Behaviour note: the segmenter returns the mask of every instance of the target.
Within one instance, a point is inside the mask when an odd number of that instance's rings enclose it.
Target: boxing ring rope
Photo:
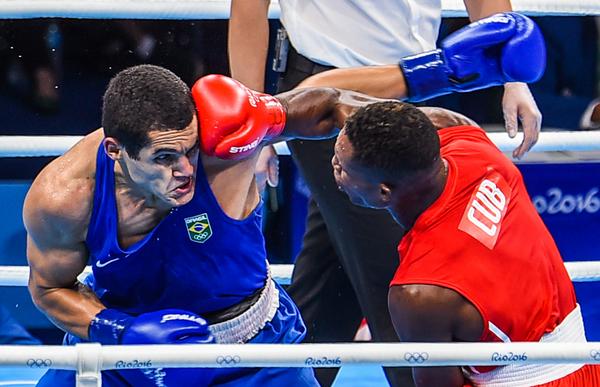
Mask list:
[[[230,1],[222,0],[155,0],[151,1],[143,0],[88,0],[84,1],[76,0],[5,0],[0,3],[0,18],[14,19],[44,17],[103,19],[117,18],[124,19],[170,19],[174,20],[193,19],[227,19],[229,15],[229,9]],[[550,0],[542,2],[531,0],[512,0],[513,10],[530,15],[565,15],[569,14],[588,15],[600,15],[600,5],[597,1],[591,0],[575,2],[560,0]],[[460,16],[466,16],[463,0],[442,0],[443,16],[447,17]],[[272,1],[269,11],[269,18],[278,18],[280,13],[278,1]]]
[[[80,140],[83,136],[0,136],[0,157],[24,157],[57,156],[62,154]],[[541,132],[538,142],[530,152],[565,151],[587,151],[600,150],[600,131],[563,131],[559,132]],[[521,132],[512,140],[506,133],[488,133],[488,137],[504,152],[509,152],[521,143],[523,136]],[[290,154],[285,143],[276,143],[275,147],[278,154],[283,155]]]
[[[0,266],[0,286],[27,286],[27,282],[29,277],[29,267],[25,266]],[[285,285],[289,284],[291,280],[291,275],[293,268],[293,264],[271,265],[271,275],[274,280],[279,283]],[[592,276],[600,276],[600,261],[597,265],[592,265],[586,268],[581,268],[580,272],[589,277]],[[89,265],[80,275],[80,280],[89,273],[91,273],[91,268]],[[592,264],[595,262],[588,262]]]
[[[97,364],[98,370],[107,370],[131,368],[192,367],[335,367],[351,364],[374,364],[386,366],[458,366],[462,365],[495,366],[510,364],[600,364],[600,342],[564,343],[548,343],[517,342],[511,343],[399,343],[323,344],[254,344],[250,345],[228,344],[216,344],[184,345],[186,351],[182,351],[182,345],[150,345],[104,346],[97,343],[78,344],[74,346],[0,346],[0,366],[26,366],[30,360],[39,361],[34,367],[80,370],[82,358],[88,365]],[[355,350],[360,345],[360,351]]]
[[[185,345],[185,350],[179,345],[153,345],[103,346],[96,343],[78,344],[71,346],[0,346],[0,366],[25,366],[33,368],[57,368],[77,371],[77,386],[101,386],[100,371],[116,369],[177,367],[336,367],[352,364],[374,364],[386,366],[444,366],[483,365],[496,366],[516,363],[553,364],[600,364],[600,342],[574,343],[373,343],[351,344],[261,344],[243,345],[221,344]]]
[[[572,262],[565,262],[565,266],[573,282],[594,282],[600,280],[600,261],[574,261]],[[27,286],[29,275],[29,267],[25,266],[0,266],[0,286]],[[279,264],[275,265],[271,265],[271,273],[274,280],[280,284],[287,285],[291,283],[291,276],[293,269],[293,264]],[[80,275],[80,279],[91,272],[91,267],[88,266]]]

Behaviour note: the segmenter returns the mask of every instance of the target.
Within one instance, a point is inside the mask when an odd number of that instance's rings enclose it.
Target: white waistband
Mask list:
[[[279,292],[275,285],[271,275],[270,269],[267,263],[267,277],[265,286],[262,290],[258,300],[247,310],[240,315],[232,319],[222,322],[210,325],[211,332],[215,338],[217,343],[226,344],[245,343],[257,334],[268,322],[272,320],[279,306]]]
[[[537,385],[550,382],[559,379],[576,371],[584,366],[584,364],[513,364],[499,367],[489,372],[476,374],[477,373],[470,373],[463,369],[466,374],[467,378],[473,382],[475,386],[498,387],[519,387]],[[578,304],[553,331],[542,336],[539,342],[586,342],[582,314]]]

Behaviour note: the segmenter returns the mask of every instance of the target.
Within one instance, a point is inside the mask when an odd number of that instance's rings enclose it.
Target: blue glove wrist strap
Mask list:
[[[133,318],[128,314],[112,309],[104,309],[97,314],[91,322],[88,331],[89,340],[93,342],[100,342],[101,344],[112,345],[119,344],[122,334]]]
[[[400,62],[399,65],[403,72],[408,90],[408,101],[413,102],[418,102],[438,96],[450,93],[454,89],[450,77],[452,73],[445,62],[441,49],[435,50],[403,58]]]

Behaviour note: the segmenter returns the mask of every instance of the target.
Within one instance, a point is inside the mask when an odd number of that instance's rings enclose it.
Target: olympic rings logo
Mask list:
[[[27,366],[31,368],[42,368],[49,367],[52,365],[52,361],[49,359],[28,359],[26,363]]]
[[[225,355],[227,356],[218,356],[216,360],[216,363],[220,365],[233,365],[237,364],[241,362],[241,358],[237,355],[233,356]]]
[[[406,361],[410,363],[415,363],[419,364],[423,363],[429,359],[429,354],[426,352],[417,352],[411,353],[413,352],[406,352],[404,355],[405,362]]]
[[[600,350],[593,350],[589,352],[592,359],[596,361],[600,361]]]

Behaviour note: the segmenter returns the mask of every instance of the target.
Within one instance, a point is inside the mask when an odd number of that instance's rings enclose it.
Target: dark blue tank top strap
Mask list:
[[[222,221],[239,225],[258,221],[262,225],[262,211],[264,203],[261,197],[259,202],[251,213],[245,218],[240,220],[229,217],[222,209],[210,186],[202,161],[202,157],[199,155],[196,180],[196,194],[202,197],[202,200],[213,208],[216,215],[221,217]],[[262,230],[260,240],[262,243]],[[265,272],[265,278],[266,276],[266,270]]]
[[[93,207],[87,234],[86,239],[86,244],[89,251],[94,251],[96,256],[103,256],[108,254],[110,249],[110,241],[114,239],[117,228],[115,223],[117,219],[111,214],[116,211],[116,205],[114,193],[114,162],[105,152],[101,143],[97,152],[96,163],[95,186],[93,200]]]

